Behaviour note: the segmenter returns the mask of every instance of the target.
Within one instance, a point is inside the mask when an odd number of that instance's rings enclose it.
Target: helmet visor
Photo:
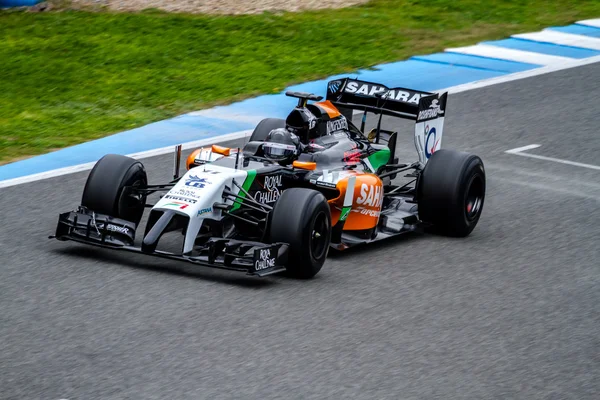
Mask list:
[[[263,150],[266,157],[277,161],[286,159],[291,157],[296,154],[296,147],[292,145],[288,145],[279,143],[267,143],[269,142],[263,144]]]

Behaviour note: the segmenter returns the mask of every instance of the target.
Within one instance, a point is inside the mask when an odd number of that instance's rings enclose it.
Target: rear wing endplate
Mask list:
[[[448,94],[446,91],[445,93],[426,96],[421,98],[419,102],[418,113],[416,118],[415,133],[415,146],[419,155],[419,161],[425,165],[433,153],[441,148],[445,114]]]

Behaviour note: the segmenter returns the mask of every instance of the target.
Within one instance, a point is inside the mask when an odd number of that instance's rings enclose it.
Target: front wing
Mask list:
[[[62,241],[68,240],[101,247],[155,256],[169,259],[189,262],[200,266],[237,271],[261,277],[285,271],[288,254],[288,244],[284,243],[267,244],[258,242],[220,238],[211,238],[202,246],[195,250],[195,255],[178,254],[157,250],[150,252],[144,252],[141,248],[134,245],[136,227],[134,223],[104,215],[96,214],[80,206],[79,210],[60,214],[55,235],[49,237]]]

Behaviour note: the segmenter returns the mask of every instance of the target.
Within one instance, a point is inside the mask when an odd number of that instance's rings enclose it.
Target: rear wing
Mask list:
[[[395,116],[401,118],[416,119],[418,112],[420,98],[425,96],[432,95],[432,93],[402,88],[389,88],[381,84],[346,78],[339,80],[336,80],[328,82],[327,89],[327,99],[333,103],[346,108],[365,110],[379,114],[385,114]]]
[[[380,115],[388,115],[405,119],[415,120],[415,146],[419,155],[419,161],[425,164],[434,152],[440,148],[443,129],[444,118],[447,100],[447,93],[439,94],[404,88],[389,88],[381,84],[348,78],[328,81],[326,98],[338,107],[364,111],[365,115],[370,112]],[[364,130],[364,119],[360,130]],[[379,137],[380,125],[379,123],[377,135]]]

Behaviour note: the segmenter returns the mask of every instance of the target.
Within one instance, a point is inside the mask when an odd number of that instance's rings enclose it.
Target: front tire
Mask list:
[[[145,207],[146,196],[123,195],[124,187],[129,186],[147,187],[147,177],[145,169],[142,163],[132,158],[120,155],[110,154],[100,159],[89,174],[83,193],[81,205],[94,212],[122,219],[133,222],[137,225],[140,221]]]
[[[432,224],[435,231],[449,236],[460,237],[468,236],[476,226],[481,215],[485,196],[486,179],[483,162],[479,157],[471,154],[450,150],[438,150],[431,157],[427,163],[419,179],[418,188],[418,208],[419,218],[424,222]]]
[[[331,238],[331,220],[330,209],[326,199],[322,194],[314,190],[301,188],[291,188],[284,191],[275,204],[271,214],[269,236],[270,242],[283,242],[289,244],[287,271],[293,277],[305,279],[314,277],[321,269],[327,256]]]

